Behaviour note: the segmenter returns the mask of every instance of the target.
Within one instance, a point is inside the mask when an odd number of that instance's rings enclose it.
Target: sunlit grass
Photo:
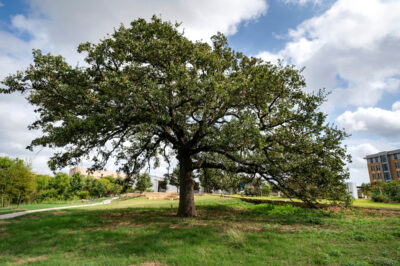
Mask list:
[[[255,205],[235,199],[216,196],[195,197],[199,216],[195,218],[180,218],[176,216],[178,201],[148,200],[144,198],[122,199],[109,204],[86,208],[32,214],[14,219],[0,222],[0,264],[26,262],[39,265],[139,265],[143,263],[154,263],[149,265],[323,265],[396,265],[400,262],[400,219],[398,213],[357,209],[332,212],[306,209],[292,206],[279,206],[267,204]]]

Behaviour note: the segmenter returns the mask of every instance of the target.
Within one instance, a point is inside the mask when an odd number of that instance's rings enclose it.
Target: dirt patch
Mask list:
[[[10,234],[6,232],[2,232],[4,233],[0,233],[0,237],[8,237]]]
[[[174,229],[182,229],[198,227],[206,227],[210,224],[204,221],[198,220],[193,220],[189,223],[177,223],[169,226],[169,228]]]
[[[138,265],[142,266],[160,266],[164,265],[160,262],[156,260],[151,262],[145,262]]]
[[[58,211],[56,212],[52,212],[53,215],[63,215],[69,212],[65,211]]]
[[[107,224],[105,224],[101,226],[89,228],[86,228],[86,230],[91,231],[107,230],[111,230],[120,227],[128,227],[139,228],[147,226],[146,224],[137,224],[124,221],[117,221]]]
[[[20,259],[11,263],[19,265],[21,264],[24,264],[30,262],[40,261],[48,259],[47,258],[47,256],[37,256],[39,257],[35,257]]]
[[[26,216],[25,216],[21,218],[18,219],[21,220],[28,220],[26,219],[31,220],[37,220],[41,219],[37,216],[33,216],[30,215]]]

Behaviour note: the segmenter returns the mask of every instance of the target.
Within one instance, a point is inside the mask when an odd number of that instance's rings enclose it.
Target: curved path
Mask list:
[[[118,197],[113,197],[115,198],[108,199],[103,201],[99,203],[90,204],[80,205],[67,206],[50,208],[42,209],[30,210],[21,212],[17,212],[0,215],[0,220],[3,219],[9,219],[24,215],[32,213],[48,211],[55,210],[67,209],[72,208],[87,207],[91,206],[102,205],[111,203],[112,200],[118,199]]]

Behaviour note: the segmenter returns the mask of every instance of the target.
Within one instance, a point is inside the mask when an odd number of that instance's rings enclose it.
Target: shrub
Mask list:
[[[396,180],[391,180],[393,181],[385,182],[376,182],[371,185],[372,186],[371,191],[372,194],[371,199],[376,202],[383,202],[400,201],[400,182]]]
[[[253,185],[251,184],[247,184],[246,186],[245,184],[244,194],[247,196],[260,196],[261,194],[261,188],[258,186]]]
[[[139,174],[137,177],[135,189],[136,189],[139,191],[143,192],[149,189],[152,185],[150,175],[147,173],[143,173],[145,174]]]
[[[388,197],[382,194],[377,193],[373,193],[371,197],[372,201],[377,202],[384,202],[386,203],[390,201]]]
[[[90,195],[89,191],[80,191],[79,196],[80,199],[88,199]]]
[[[269,196],[271,194],[272,190],[271,186],[267,184],[263,184],[261,188],[262,194],[262,196]]]

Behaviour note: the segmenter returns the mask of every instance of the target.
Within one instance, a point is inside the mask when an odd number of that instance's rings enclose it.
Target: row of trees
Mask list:
[[[58,173],[53,177],[46,175],[37,175],[34,177],[35,185],[35,191],[31,199],[38,202],[46,201],[61,200],[69,200],[78,198],[82,199],[95,198],[111,195],[115,195],[120,194],[128,189],[123,179],[110,177],[105,177],[98,179],[91,177],[86,177],[79,173],[75,174],[71,177],[64,173]]]
[[[116,195],[132,191],[132,184],[127,183],[125,179],[108,176],[98,179],[91,177],[86,177],[79,173],[74,174],[71,177],[64,173],[57,173],[54,177],[49,175],[33,175],[30,164],[19,159],[13,159],[6,157],[0,157],[0,186],[1,206],[3,207],[24,202],[37,202],[65,200],[97,198],[112,195]],[[147,191],[152,185],[149,174],[145,173],[137,175],[135,182],[135,189],[139,191]]]

